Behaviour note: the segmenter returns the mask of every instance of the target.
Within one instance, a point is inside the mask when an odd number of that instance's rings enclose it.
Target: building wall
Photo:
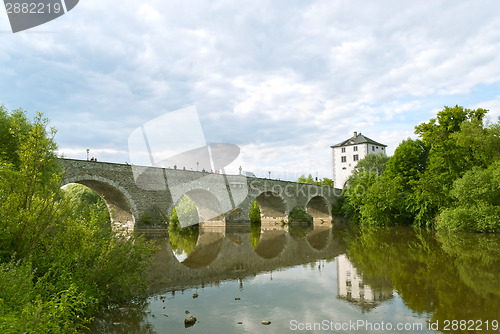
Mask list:
[[[376,154],[381,152],[385,154],[385,148],[380,146],[364,143],[365,144],[349,145],[341,147],[333,147],[333,176],[334,186],[337,188],[342,188],[352,173],[358,162],[369,154]],[[355,160],[354,155],[358,156],[358,160]],[[342,161],[342,157],[345,157],[345,162]],[[345,148],[345,152],[341,151]],[[354,148],[357,147],[357,150]]]

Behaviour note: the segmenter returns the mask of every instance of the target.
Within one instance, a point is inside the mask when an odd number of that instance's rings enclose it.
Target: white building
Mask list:
[[[334,186],[337,188],[341,188],[345,187],[347,181],[353,171],[359,160],[363,159],[367,155],[372,153],[376,154],[381,152],[385,154],[387,145],[379,143],[365,136],[360,133],[354,132],[354,136],[336,145],[331,146],[333,155],[333,176]]]

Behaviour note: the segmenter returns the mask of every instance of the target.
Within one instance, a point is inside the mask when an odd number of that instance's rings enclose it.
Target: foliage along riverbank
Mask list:
[[[415,140],[410,138],[399,144],[391,158],[371,154],[359,162],[348,183],[348,189],[333,213],[344,215],[354,222],[362,225],[385,226],[405,226],[430,227],[438,230],[480,232],[500,232],[500,123],[487,124],[485,117],[488,111],[483,109],[471,110],[458,106],[452,108],[446,107],[430,120],[415,127],[415,132],[420,138]]]
[[[86,194],[74,189],[66,192],[61,188],[61,180],[64,172],[56,154],[55,130],[47,127],[48,122],[39,113],[32,122],[22,110],[9,111],[0,105],[0,333],[71,333],[84,328],[99,310],[136,297],[147,290],[142,274],[147,267],[154,249],[140,237],[125,236],[112,232],[109,220],[109,215],[102,202],[90,200]]]

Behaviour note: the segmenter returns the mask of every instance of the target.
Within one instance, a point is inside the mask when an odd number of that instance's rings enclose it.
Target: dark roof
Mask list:
[[[385,147],[387,147],[387,145],[379,143],[359,133],[359,134],[348,139],[338,144],[331,146],[332,148],[337,147],[345,146],[356,145],[367,143],[374,145]]]

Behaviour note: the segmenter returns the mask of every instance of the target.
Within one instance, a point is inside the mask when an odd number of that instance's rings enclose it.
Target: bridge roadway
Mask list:
[[[122,164],[69,159],[62,159],[66,171],[62,181],[63,185],[71,183],[78,183],[89,187],[103,197],[109,209],[114,228],[121,230],[130,230],[165,227],[173,208],[183,194],[187,194],[193,201],[197,208],[200,222],[211,226],[246,225],[250,223],[249,216],[250,208],[255,199],[258,203],[262,218],[267,221],[272,221],[277,225],[289,221],[290,212],[295,208],[305,209],[313,218],[315,223],[332,222],[331,206],[335,204],[342,190],[324,186],[311,185],[285,181],[257,178],[249,178],[242,175],[229,175],[164,168],[136,166]]]

